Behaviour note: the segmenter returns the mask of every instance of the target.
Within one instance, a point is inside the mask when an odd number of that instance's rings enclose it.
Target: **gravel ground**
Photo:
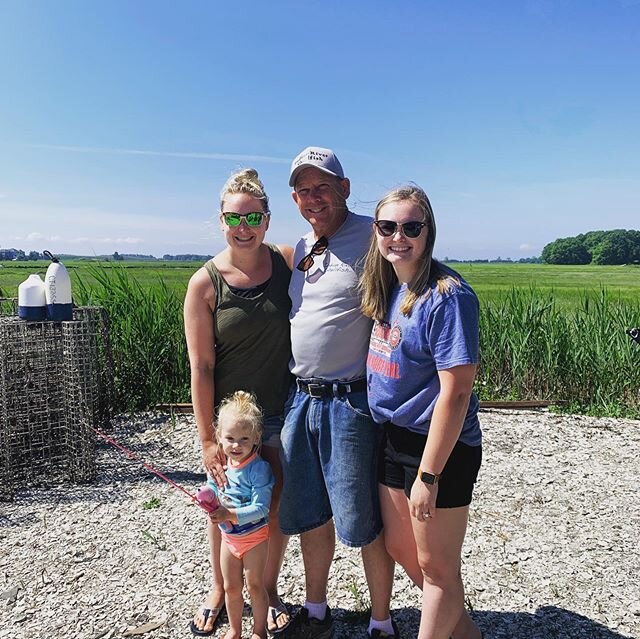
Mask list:
[[[558,415],[531,411],[483,411],[484,462],[474,499],[463,558],[468,607],[487,638],[599,638],[640,637],[639,538],[640,422]],[[188,638],[188,621],[207,590],[208,574],[204,514],[179,492],[105,444],[98,446],[98,478],[93,485],[19,491],[12,502],[0,504],[0,639],[106,639],[135,635],[156,639]],[[190,417],[147,414],[115,420],[113,435],[192,491],[204,481],[193,445],[194,426]],[[338,546],[331,574],[329,602],[336,616],[336,637],[366,637],[367,592],[358,552]],[[420,593],[397,568],[392,610],[404,638],[417,636]],[[295,606],[303,601],[304,580],[298,542],[294,537],[289,546],[280,582],[285,600]]]

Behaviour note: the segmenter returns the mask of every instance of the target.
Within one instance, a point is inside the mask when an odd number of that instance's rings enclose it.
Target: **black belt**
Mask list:
[[[309,395],[313,398],[320,398],[333,396],[338,397],[342,396],[351,392],[356,392],[363,391],[367,389],[366,379],[363,378],[349,382],[313,381],[296,380],[297,388],[301,391]]]

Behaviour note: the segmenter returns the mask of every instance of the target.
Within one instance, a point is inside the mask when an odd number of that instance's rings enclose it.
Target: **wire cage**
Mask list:
[[[90,426],[108,427],[111,419],[112,375],[111,354],[108,335],[108,319],[105,310],[96,306],[75,308],[73,320],[62,322],[26,322],[11,314],[0,314],[0,498],[10,498],[17,487],[91,481],[95,474],[95,436]]]

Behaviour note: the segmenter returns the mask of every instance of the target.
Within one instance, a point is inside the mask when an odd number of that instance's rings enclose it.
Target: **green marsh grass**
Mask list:
[[[640,417],[640,349],[626,334],[627,329],[640,325],[640,299],[627,300],[606,290],[584,293],[577,306],[569,310],[558,303],[555,293],[532,288],[524,289],[514,288],[493,300],[481,302],[481,363],[477,383],[478,395],[484,400],[514,400],[537,399],[565,401],[571,410],[590,414]]]
[[[543,294],[552,294],[557,305],[563,308],[575,308],[581,305],[585,292],[596,293],[604,288],[622,299],[631,301],[640,299],[640,265],[607,266],[587,265],[572,266],[537,264],[499,263],[453,263],[449,265],[461,274],[472,286],[481,300],[494,301],[501,299],[511,288],[526,289],[533,287]]]
[[[124,270],[144,286],[155,286],[160,278],[167,286],[183,293],[190,277],[202,264],[196,262],[162,261],[146,262],[81,260],[63,261],[70,275],[74,294],[79,280],[88,285],[99,283],[94,277],[95,269],[120,271]],[[0,297],[16,297],[19,284],[25,280],[31,273],[37,273],[44,279],[49,262],[44,260],[19,262],[9,261],[0,261]]]
[[[565,266],[538,264],[500,263],[460,263],[449,264],[473,286],[481,300],[496,300],[512,288],[525,288],[533,287],[547,293],[553,292],[558,305],[566,308],[579,306],[585,291],[597,292],[604,288],[626,300],[638,299],[640,295],[640,265],[610,266],[584,265],[576,266]],[[154,286],[160,278],[171,288],[184,294],[189,278],[202,265],[197,262],[129,262],[99,262],[83,260],[64,261],[74,286],[80,277],[86,284],[95,283],[92,273],[97,265],[106,269],[124,269],[144,286]],[[39,273],[43,278],[48,265],[47,261],[27,262],[2,261],[0,265],[0,288],[6,297],[16,297],[18,284],[32,273]]]
[[[111,266],[93,265],[86,271],[91,278],[91,284],[79,276],[74,291],[75,302],[84,305],[97,305],[105,308],[109,316],[111,345],[113,353],[114,368],[115,408],[122,411],[130,411],[148,408],[160,403],[184,402],[189,400],[189,370],[182,312],[184,290],[172,288],[160,277],[151,285],[143,285],[128,269]]]
[[[481,306],[481,363],[476,388],[482,400],[561,400],[568,403],[568,410],[590,414],[640,417],[640,347],[625,334],[627,329],[640,325],[640,267],[571,267],[525,264],[452,264],[477,291]],[[100,305],[108,310],[113,351],[116,410],[140,410],[158,404],[190,400],[188,361],[181,308],[189,277],[200,265],[196,263],[70,263],[75,303]],[[0,272],[0,287],[7,298],[17,295],[17,283],[24,280],[30,272],[46,271],[46,263],[5,263]]]

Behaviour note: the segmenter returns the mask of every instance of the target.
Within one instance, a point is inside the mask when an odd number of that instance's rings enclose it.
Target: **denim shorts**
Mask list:
[[[284,421],[283,415],[276,415],[264,418],[263,422],[262,445],[280,449],[281,444],[280,439],[282,429]]]
[[[294,386],[285,405],[285,422],[281,435],[282,447],[280,452],[283,469],[284,482],[279,513],[282,532],[286,534],[299,534],[321,526],[333,517],[338,539],[345,545],[353,547],[366,546],[378,536],[382,529],[376,472],[378,451],[383,429],[370,418],[366,390],[319,398],[314,398]]]

